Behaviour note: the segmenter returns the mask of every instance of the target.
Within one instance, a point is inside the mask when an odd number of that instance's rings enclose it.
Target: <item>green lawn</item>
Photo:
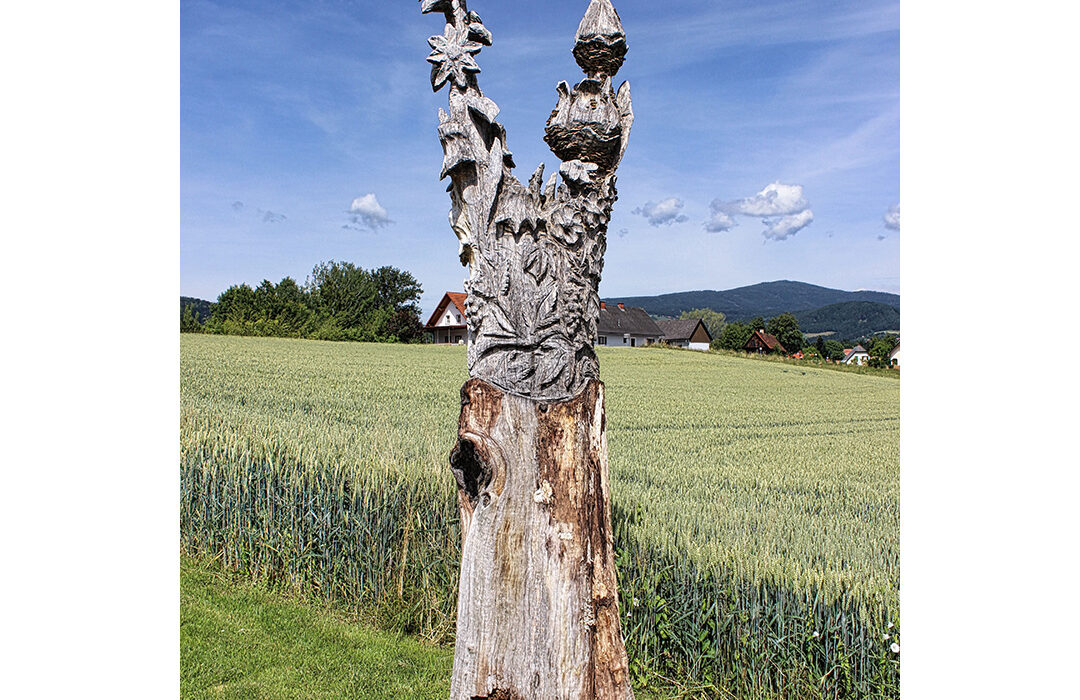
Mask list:
[[[245,581],[242,577],[222,572],[220,565],[186,556],[181,558],[181,697],[185,700],[200,698],[398,698],[443,700],[448,696],[453,657],[451,646],[438,646],[371,628],[370,622],[346,614],[333,606],[317,607],[309,601]],[[686,690],[663,695],[636,692],[640,700],[693,696]]]
[[[454,650],[375,630],[333,608],[322,608],[223,573],[219,567],[185,557],[181,563],[181,697],[192,698],[443,698],[447,698]]]

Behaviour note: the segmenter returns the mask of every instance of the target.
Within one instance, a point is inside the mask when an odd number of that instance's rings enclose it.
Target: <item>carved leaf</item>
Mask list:
[[[487,310],[490,317],[496,325],[505,335],[504,337],[516,337],[517,333],[513,324],[510,320],[506,312],[502,308],[498,302],[492,302],[487,305]],[[496,334],[489,331],[490,336]]]

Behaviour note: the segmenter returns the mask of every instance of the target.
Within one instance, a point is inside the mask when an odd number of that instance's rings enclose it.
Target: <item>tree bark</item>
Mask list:
[[[483,380],[472,378],[463,387],[458,443],[449,460],[458,483],[463,543],[451,700],[538,699],[633,699],[620,629],[611,523],[603,383],[592,378],[575,397],[560,401],[540,401],[507,393]]]

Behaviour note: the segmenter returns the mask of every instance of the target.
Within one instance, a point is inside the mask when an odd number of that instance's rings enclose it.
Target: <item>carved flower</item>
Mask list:
[[[480,69],[472,57],[482,49],[482,44],[464,39],[463,35],[456,30],[453,25],[447,24],[443,35],[432,36],[427,40],[433,51],[426,60],[433,64],[431,76],[433,90],[437,91],[448,81],[452,80],[454,84],[462,88],[466,87],[468,73],[480,73]]]

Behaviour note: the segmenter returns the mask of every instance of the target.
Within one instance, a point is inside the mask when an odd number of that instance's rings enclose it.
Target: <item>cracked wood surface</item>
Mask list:
[[[501,697],[568,699],[589,698],[632,699],[619,619],[611,525],[603,383],[593,380],[572,400],[544,403],[509,394],[477,378],[463,386],[458,444],[450,459],[458,484],[464,536],[454,668],[451,691],[452,700]]]

